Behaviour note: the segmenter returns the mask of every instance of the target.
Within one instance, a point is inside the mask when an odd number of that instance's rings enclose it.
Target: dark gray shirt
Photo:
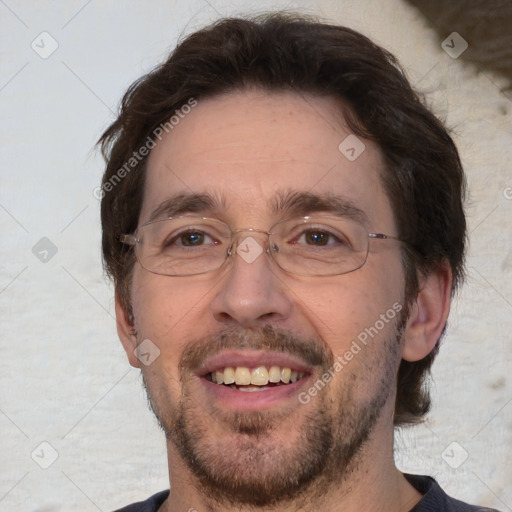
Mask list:
[[[409,483],[421,493],[423,497],[414,508],[408,512],[499,512],[494,509],[470,505],[449,497],[440,487],[433,478],[426,476],[404,474]],[[169,490],[154,495],[145,501],[132,504],[114,512],[157,512],[159,507],[162,505],[169,495]]]

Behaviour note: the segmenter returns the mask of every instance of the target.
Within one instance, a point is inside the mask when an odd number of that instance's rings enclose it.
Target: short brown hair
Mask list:
[[[445,127],[429,110],[413,90],[393,55],[353,29],[323,23],[298,15],[276,13],[251,19],[237,18],[223,19],[185,38],[164,63],[131,85],[123,98],[119,115],[99,140],[107,165],[102,184],[105,193],[101,202],[102,246],[105,269],[114,280],[117,292],[127,310],[131,314],[130,295],[131,275],[135,259],[132,248],[120,243],[119,234],[133,232],[138,224],[143,194],[146,158],[141,159],[112,187],[112,180],[137,150],[146,143],[155,129],[192,98],[198,100],[254,86],[270,91],[307,93],[338,98],[348,126],[355,134],[373,141],[380,147],[386,162],[386,170],[381,179],[392,206],[400,237],[408,242],[402,246],[407,300],[412,300],[418,293],[418,274],[425,275],[447,263],[451,266],[454,290],[462,279],[466,232],[463,204],[465,180],[457,150]],[[425,381],[439,346],[439,340],[435,349],[423,360],[416,362],[402,361],[399,369],[395,419],[395,425],[417,422],[429,410],[430,400]]]

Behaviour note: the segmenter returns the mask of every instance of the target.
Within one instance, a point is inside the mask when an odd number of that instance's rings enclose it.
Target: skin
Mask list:
[[[220,271],[193,277],[166,277],[153,274],[135,264],[132,286],[133,325],[117,296],[118,332],[132,366],[141,367],[148,392],[164,428],[175,429],[175,418],[182,412],[212,467],[248,482],[284,474],[312,450],[301,451],[305,429],[322,421],[328,424],[338,444],[359,432],[351,420],[367,407],[376,413],[369,433],[345,465],[336,464],[335,457],[323,453],[325,470],[299,493],[260,508],[234,502],[206,485],[187,463],[179,449],[180,436],[166,436],[172,494],[160,510],[172,512],[195,510],[243,511],[247,510],[312,511],[410,510],[422,497],[395,467],[393,459],[393,414],[396,390],[394,377],[402,358],[412,361],[426,357],[440,336],[449,311],[451,280],[449,267],[443,267],[422,279],[420,293],[411,303],[402,333],[397,333],[397,321],[391,321],[307,405],[298,403],[298,392],[306,390],[321,376],[321,366],[311,366],[311,376],[291,394],[273,403],[258,403],[250,411],[207,391],[199,378],[188,368],[180,370],[183,354],[206,342],[210,347],[219,340],[207,337],[226,331],[238,342],[249,333],[257,347],[263,339],[261,328],[268,326],[319,349],[330,362],[347,351],[353,339],[396,303],[404,305],[404,276],[398,243],[371,241],[369,258],[363,267],[348,274],[326,278],[296,276],[284,272],[264,253],[250,264],[236,254]],[[276,191],[334,194],[347,198],[366,213],[369,231],[397,235],[392,208],[380,182],[384,164],[379,147],[365,140],[366,150],[352,163],[341,154],[337,147],[350,133],[331,98],[248,90],[203,100],[152,150],[148,163],[145,190],[139,225],[145,223],[158,204],[177,193],[211,193],[224,196],[225,204],[214,210],[197,213],[225,221],[233,230],[251,227],[266,230],[282,218],[268,206]],[[149,339],[160,349],[160,356],[149,366],[141,365],[133,351],[143,339]],[[235,420],[260,428],[261,436],[235,430]],[[254,235],[264,249],[266,236]]]

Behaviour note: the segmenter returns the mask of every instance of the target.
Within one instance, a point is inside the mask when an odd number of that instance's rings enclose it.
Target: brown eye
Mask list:
[[[297,236],[293,242],[295,244],[299,244],[311,247],[330,247],[344,245],[344,240],[337,236],[331,232],[324,229],[313,228],[304,231],[298,236]]]
[[[324,246],[328,244],[329,239],[332,235],[329,233],[321,231],[315,231],[311,230],[304,233],[305,242],[310,245]]]
[[[201,232],[187,232],[189,233],[181,234],[180,239],[181,245],[186,246],[194,246],[203,245],[205,238],[205,234]]]
[[[191,230],[185,231],[167,237],[166,241],[163,243],[163,247],[168,250],[175,248],[189,248],[202,247],[210,245],[217,245],[218,243],[214,238],[203,231],[195,229]]]

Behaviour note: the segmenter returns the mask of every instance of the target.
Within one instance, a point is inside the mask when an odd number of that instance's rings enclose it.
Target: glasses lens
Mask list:
[[[312,216],[307,218],[286,220],[277,224],[272,231],[270,245],[274,258],[281,268],[291,273],[308,276],[320,276],[344,274],[360,268],[365,262],[368,254],[368,233],[362,225],[355,221],[334,216]]]
[[[368,252],[369,242],[367,230],[359,222],[331,215],[318,215],[309,217],[285,220],[275,225],[269,237],[270,251],[277,264],[284,270],[297,275],[312,276],[338,275],[354,271],[364,265]],[[142,266],[149,271],[160,275],[177,276],[196,275],[213,271],[221,267],[226,260],[231,241],[231,231],[226,224],[218,220],[191,216],[155,221],[141,226],[137,231],[137,256]]]
[[[139,260],[142,266],[151,272],[162,275],[179,276],[200,274],[212,271],[220,267],[225,262],[230,238],[230,231],[227,225],[220,221],[195,217],[182,217],[151,222],[140,227],[137,233],[139,240]]]

